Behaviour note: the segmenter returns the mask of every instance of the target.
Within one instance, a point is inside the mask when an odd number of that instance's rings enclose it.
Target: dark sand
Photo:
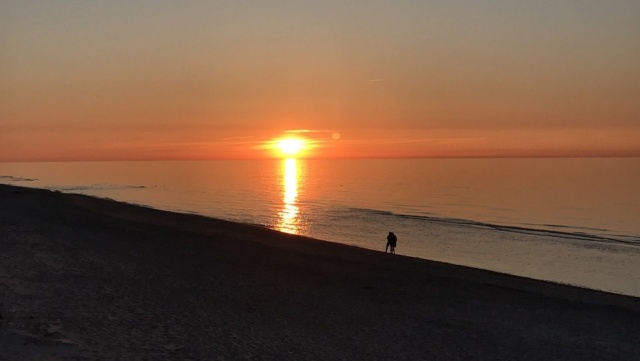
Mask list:
[[[198,216],[171,213],[82,196],[0,185],[0,360],[482,360],[640,360],[640,299],[622,296],[356,248]],[[386,235],[371,235],[379,238],[383,250]]]

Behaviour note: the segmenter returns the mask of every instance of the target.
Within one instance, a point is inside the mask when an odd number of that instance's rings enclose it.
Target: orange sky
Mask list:
[[[259,158],[275,156],[264,144],[293,130],[314,142],[305,157],[491,157],[552,156],[640,156],[640,32],[640,2],[517,2],[502,0],[487,2],[451,1],[344,2],[331,0],[320,2],[293,1],[267,2],[85,2],[19,1],[0,3],[0,161]]]

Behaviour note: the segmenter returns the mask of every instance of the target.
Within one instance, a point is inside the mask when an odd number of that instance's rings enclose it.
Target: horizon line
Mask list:
[[[0,160],[0,163],[54,163],[58,162],[63,163],[70,162],[131,162],[194,161],[249,161],[272,160],[297,159],[298,160],[399,160],[422,159],[591,159],[604,158],[608,159],[621,158],[640,158],[640,154],[627,154],[623,155],[523,155],[501,156],[496,155],[484,156],[407,156],[401,157],[397,156],[381,157],[383,156],[363,157],[281,157],[217,158],[213,157],[209,158],[164,158],[160,159],[156,158],[130,158],[125,159],[121,158],[103,159],[96,158],[92,159],[38,159],[16,160]]]

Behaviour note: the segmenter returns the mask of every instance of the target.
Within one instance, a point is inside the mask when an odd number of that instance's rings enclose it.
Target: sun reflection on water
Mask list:
[[[298,190],[298,173],[297,160],[293,158],[289,158],[284,160],[283,164],[284,180],[283,184],[284,188],[283,197],[283,209],[278,213],[279,217],[277,228],[280,231],[293,234],[299,234],[301,230],[299,216],[299,207],[297,206]]]

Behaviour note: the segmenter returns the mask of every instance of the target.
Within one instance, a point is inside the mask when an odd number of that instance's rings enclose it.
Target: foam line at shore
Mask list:
[[[585,232],[568,232],[546,229],[501,225],[465,219],[444,217],[440,217],[433,215],[414,215],[397,213],[381,210],[362,208],[348,208],[351,210],[399,217],[409,219],[423,220],[433,222],[453,224],[474,227],[490,228],[501,231],[528,234],[533,234],[549,236],[558,238],[575,239],[596,242],[606,242],[636,246],[640,246],[640,237],[636,237],[624,235],[610,236],[605,236],[593,234]],[[609,233],[609,230],[565,225],[537,225],[542,227],[559,228],[582,229],[586,231],[601,231]]]

